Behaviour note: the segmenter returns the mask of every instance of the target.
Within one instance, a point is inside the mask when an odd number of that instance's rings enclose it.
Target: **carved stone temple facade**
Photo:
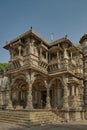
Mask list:
[[[8,43],[3,47],[6,49],[10,52],[9,70],[5,72],[3,78],[1,79],[0,98],[0,105],[6,105],[6,109],[24,110],[33,110],[48,109],[54,111],[57,115],[66,120],[75,120],[87,118],[86,114],[87,106],[87,34],[84,35],[80,40],[79,44],[76,47],[66,36],[50,43],[49,43],[43,39],[36,33],[31,29],[29,31],[19,36]]]

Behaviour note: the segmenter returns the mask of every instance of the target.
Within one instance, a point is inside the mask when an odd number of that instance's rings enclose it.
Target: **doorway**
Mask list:
[[[41,91],[41,104],[42,108],[45,108],[46,104],[46,94],[47,96],[46,91]]]

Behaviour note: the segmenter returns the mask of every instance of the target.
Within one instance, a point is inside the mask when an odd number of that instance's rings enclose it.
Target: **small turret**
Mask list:
[[[82,50],[84,54],[87,54],[87,34],[84,34],[81,38],[79,42],[81,44]]]
[[[83,63],[84,67],[83,65],[84,69],[83,67],[84,77],[84,108],[86,108],[87,110],[87,34],[84,34],[80,40],[80,42],[79,40],[84,56],[83,54],[84,58]]]
[[[87,41],[87,33],[85,33],[80,39],[79,43],[82,44],[83,44],[84,41]]]

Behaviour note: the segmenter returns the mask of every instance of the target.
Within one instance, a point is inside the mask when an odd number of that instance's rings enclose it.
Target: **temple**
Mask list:
[[[30,30],[19,36],[8,43],[3,47],[8,50],[10,54],[9,68],[8,71],[4,72],[4,74],[1,80],[0,93],[0,106],[5,105],[6,109],[25,110],[23,111],[30,110],[28,111],[34,110],[32,111],[37,110],[39,111],[41,109],[53,111],[57,114],[58,117],[64,119],[68,121],[71,120],[80,120],[85,118],[86,120],[87,116],[87,62],[87,34],[84,34],[80,40],[78,45],[74,45],[66,36],[62,38],[55,41],[52,41],[49,43],[42,38],[36,33],[31,28]]]

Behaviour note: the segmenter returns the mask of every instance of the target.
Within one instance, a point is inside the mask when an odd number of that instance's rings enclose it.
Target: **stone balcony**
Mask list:
[[[80,78],[83,78],[83,74],[79,72],[77,72],[76,68],[73,66],[72,62],[71,62],[68,60],[61,60],[59,62],[56,58],[55,60],[53,60],[49,62],[48,73],[54,73],[65,72],[65,71]],[[77,79],[73,79],[73,81],[75,80]]]
[[[53,59],[49,61],[49,65],[55,64],[58,63],[58,59],[56,58],[57,59]]]
[[[15,72],[21,70],[21,69],[26,68],[26,69],[30,67],[31,68],[33,69],[34,68],[38,69],[38,71],[42,71],[47,73],[48,63],[47,59],[46,59],[42,57],[43,58],[38,58],[34,59],[32,58],[28,55],[24,57],[20,56],[22,57],[17,56],[13,58],[9,61],[10,65],[9,71],[8,69],[5,73],[6,74],[10,73],[14,71]],[[13,67],[13,64],[19,64],[21,65],[17,67]]]
[[[42,61],[48,64],[48,59],[47,59],[43,57],[39,57],[39,61]]]
[[[48,64],[48,60],[42,57],[40,58],[39,59],[38,64],[38,68],[41,68],[39,69],[47,73]]]
[[[16,56],[12,58],[11,57],[11,61],[19,60],[23,60],[23,56]]]
[[[74,73],[74,69],[72,65],[68,62],[64,60],[59,61],[57,60],[52,60],[54,61],[50,61],[49,64],[49,70],[48,68],[49,72],[50,73],[57,72],[70,71],[72,73]]]
[[[19,56],[13,57],[10,61],[10,65],[15,64],[13,65],[18,65],[18,67],[11,67],[10,71],[14,71],[19,69],[19,70],[24,67],[25,69],[25,67],[27,68],[32,67],[30,68],[35,68],[39,71],[41,71],[45,72],[49,74],[60,73],[62,72],[63,73],[67,72],[78,77],[82,78],[83,76],[82,74],[78,72],[77,74],[76,69],[73,65],[72,62],[71,62],[68,60],[63,59],[61,60],[56,59],[58,58],[48,61],[49,60],[43,57],[31,57],[28,55],[26,56]],[[74,82],[74,79],[73,80]]]
[[[10,63],[13,62],[17,62],[15,63],[20,64],[20,66],[23,66],[23,60],[24,60],[23,56],[17,56],[13,57],[10,61]]]
[[[73,95],[75,96],[69,96],[68,99],[69,107],[71,110],[75,110],[80,108],[81,105],[79,104],[81,104],[80,99],[80,98],[81,97],[77,96]]]
[[[79,80],[77,78],[73,77],[69,77],[68,79],[68,83],[75,83],[79,84]]]

